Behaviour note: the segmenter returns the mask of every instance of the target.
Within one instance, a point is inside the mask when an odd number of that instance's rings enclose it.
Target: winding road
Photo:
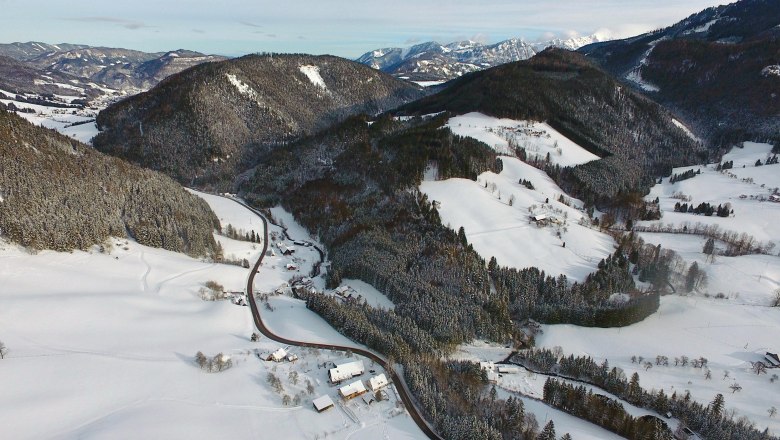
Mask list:
[[[257,215],[262,219],[264,227],[264,236],[262,253],[252,268],[247,283],[247,294],[251,310],[256,327],[265,337],[283,344],[302,347],[332,350],[350,351],[370,359],[387,371],[397,390],[400,397],[413,420],[427,437],[434,440],[443,440],[421,414],[411,397],[411,393],[402,377],[398,373],[394,367],[389,364],[385,358],[373,352],[356,347],[335,345],[292,340],[276,335],[268,329],[262,320],[255,298],[253,290],[254,279],[268,249],[268,221],[262,213],[236,198],[226,197],[241,205]]]

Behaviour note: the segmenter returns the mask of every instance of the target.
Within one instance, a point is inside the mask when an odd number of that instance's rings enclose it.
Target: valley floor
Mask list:
[[[424,438],[420,431],[389,390],[389,400],[368,405],[359,398],[340,404],[335,387],[328,384],[325,363],[346,360],[347,353],[291,349],[300,359],[294,363],[278,363],[262,360],[280,346],[264,338],[252,343],[248,337],[255,331],[249,308],[223,301],[203,301],[198,293],[206,281],[217,281],[228,291],[243,292],[249,270],[236,266],[205,262],[119,238],[110,254],[97,251],[65,253],[46,251],[33,255],[10,244],[0,244],[0,338],[10,350],[2,361],[3,397],[0,401],[0,425],[9,436],[19,439],[58,438],[114,438],[131,436],[141,438],[348,438],[352,439],[399,438]],[[274,311],[263,311],[273,328],[293,338],[315,333],[325,339],[343,343],[346,339],[303,306],[284,303],[296,301],[286,297],[273,297]],[[271,291],[290,278],[281,257],[261,268],[256,287],[258,292]],[[236,212],[237,203],[220,204],[224,199],[207,199],[223,221],[261,229],[259,218],[250,219],[248,211]],[[192,359],[199,350],[209,357],[222,353],[230,357],[233,367],[213,374],[201,370]],[[228,253],[255,260],[263,246],[218,237]],[[326,394],[332,397],[337,406],[319,415],[312,407],[311,399]],[[283,390],[277,393],[268,383],[270,373],[280,379]],[[283,405],[284,394],[301,401]],[[313,384],[313,394],[306,391],[307,380]],[[301,269],[308,266],[303,255]]]

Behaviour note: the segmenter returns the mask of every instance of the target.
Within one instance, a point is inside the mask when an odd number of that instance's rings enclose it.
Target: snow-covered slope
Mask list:
[[[543,160],[549,155],[550,162],[563,166],[573,166],[599,159],[595,154],[589,152],[561,134],[546,123],[530,121],[521,121],[509,119],[501,119],[474,112],[451,118],[446,125],[454,134],[471,137],[483,142],[501,154],[515,154],[514,148],[523,148],[529,159],[539,159]]]
[[[420,188],[430,199],[439,203],[439,212],[443,222],[456,230],[463,226],[468,240],[484,258],[495,256],[500,265],[521,268],[535,266],[552,275],[564,274],[575,280],[581,280],[596,269],[598,262],[613,252],[613,240],[608,236],[583,224],[588,224],[587,215],[580,210],[582,203],[570,198],[543,172],[513,157],[502,157],[503,171],[499,174],[488,172],[480,175],[477,182],[465,179],[450,179],[442,181],[424,181]],[[547,217],[548,226],[539,226],[530,218],[535,215]],[[520,180],[529,180],[535,189],[531,190],[520,184]],[[562,194],[571,207],[557,201]]]

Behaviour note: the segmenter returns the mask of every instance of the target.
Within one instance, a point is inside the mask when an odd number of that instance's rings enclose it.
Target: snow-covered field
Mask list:
[[[500,265],[521,268],[535,266],[552,275],[564,274],[575,280],[581,280],[595,270],[600,260],[613,252],[614,241],[609,236],[591,228],[586,214],[580,210],[582,202],[570,198],[543,172],[513,157],[502,157],[503,169],[499,175],[488,171],[480,175],[477,182],[466,179],[449,179],[441,181],[423,181],[420,188],[432,200],[440,203],[439,210],[443,223],[448,224],[455,230],[463,226],[469,243],[485,258],[495,257]],[[535,215],[546,217],[547,226],[539,226],[530,218]],[[518,182],[522,179],[530,181],[535,189],[529,189]],[[571,207],[557,201],[562,194]]]
[[[4,399],[0,399],[0,423],[12,438],[248,438],[420,438],[424,437],[406,412],[397,409],[393,392],[388,401],[368,406],[359,398],[320,414],[313,410],[310,400],[325,393],[338,403],[336,389],[327,384],[326,369],[317,367],[324,362],[343,360],[345,353],[291,349],[300,359],[294,363],[277,363],[259,360],[280,346],[264,338],[255,343],[248,340],[254,329],[249,308],[222,301],[201,301],[198,292],[210,279],[224,285],[226,290],[243,291],[249,271],[237,266],[214,264],[118,238],[110,254],[97,251],[64,253],[45,251],[33,256],[11,244],[0,244],[0,338],[10,350],[1,362]],[[263,231],[259,218],[250,218],[242,206],[206,197],[220,218]],[[285,315],[279,306],[276,311],[263,313],[275,326],[274,315],[290,321],[282,330],[290,329],[289,337],[299,337],[315,322],[305,309]],[[219,373],[202,372],[192,360],[198,350],[210,357],[220,353],[230,356],[234,367]],[[257,291],[277,286],[291,275],[279,264],[269,263],[256,278]],[[260,252],[252,243],[231,241],[232,251],[252,256]],[[278,394],[267,382],[269,372],[280,378],[284,390]],[[301,399],[286,406],[281,402],[284,394]],[[327,338],[321,319],[314,331]],[[314,385],[314,393],[305,392],[307,379]],[[297,385],[288,373],[297,371]]]
[[[535,158],[543,159],[549,155],[550,161],[563,166],[572,166],[599,159],[599,157],[591,153],[564,136],[544,122],[525,121],[508,119],[501,119],[474,112],[450,118],[446,126],[456,135],[471,137],[483,142],[500,153],[513,155],[514,151],[510,147],[510,143],[516,147],[524,148],[529,158]]]
[[[98,112],[121,97],[119,92],[106,89],[109,94],[96,99],[90,102],[90,106],[82,109],[72,108],[64,108],[19,102],[14,99],[15,94],[0,89],[0,102],[6,105],[12,104],[19,109],[30,110],[34,112],[17,112],[16,114],[36,125],[54,129],[63,134],[85,143],[90,143],[92,138],[98,133],[97,126],[94,122]],[[60,103],[69,104],[76,98],[72,96],[55,96]],[[38,98],[34,95],[28,95],[27,98]]]
[[[780,308],[768,306],[780,284],[780,259],[775,248],[771,255],[717,256],[710,262],[703,253],[705,236],[645,232],[640,234],[645,241],[676,251],[689,264],[695,262],[707,273],[708,282],[686,296],[674,295],[662,297],[660,310],[644,321],[625,328],[606,329],[584,328],[568,325],[543,326],[544,333],[536,338],[537,345],[550,348],[560,346],[566,354],[591,356],[598,362],[607,359],[610,365],[622,368],[629,377],[634,371],[639,373],[641,385],[646,388],[663,389],[666,393],[690,391],[694,399],[707,405],[718,392],[725,396],[726,407],[756,423],[758,429],[769,428],[774,435],[780,433],[780,418],[769,416],[768,409],[779,404],[780,380],[770,381],[772,375],[780,371],[769,369],[767,374],[756,375],[751,369],[751,362],[762,361],[765,351],[780,352]],[[760,241],[780,242],[780,205],[766,200],[780,184],[780,165],[755,166],[756,159],[765,162],[771,149],[769,145],[746,142],[743,148],[738,148],[724,156],[723,162],[734,161],[734,169],[717,172],[714,164],[674,169],[675,174],[691,169],[701,169],[700,175],[670,185],[669,178],[654,186],[647,199],[659,198],[664,218],[655,222],[640,222],[645,226],[660,223],[680,227],[698,222],[737,232],[750,234]],[[679,199],[672,196],[676,193],[688,195],[695,206],[704,201],[713,204],[731,203],[736,214],[726,218],[672,212]],[[704,368],[674,366],[674,357],[707,358],[712,378],[706,380]],[[641,356],[653,363],[658,355],[669,357],[671,366],[654,366],[648,370],[631,360],[631,356]],[[736,382],[743,388],[734,393],[730,386]]]
[[[780,248],[780,203],[771,202],[767,199],[780,185],[780,164],[754,166],[757,160],[765,162],[772,147],[767,144],[745,142],[744,148],[736,148],[722,158],[722,162],[734,161],[733,169],[722,171],[716,171],[716,164],[686,167],[674,169],[673,174],[679,174],[690,169],[702,171],[700,175],[671,184],[668,178],[663,179],[663,183],[654,185],[647,199],[659,198],[663,216],[659,221],[638,223],[645,226],[659,223],[681,227],[686,224],[717,225],[720,229],[748,233],[761,242],[772,241]],[[674,206],[676,202],[686,203],[680,196],[691,197],[687,203],[697,205],[706,202],[714,205],[730,203],[735,214],[725,218],[674,212]]]

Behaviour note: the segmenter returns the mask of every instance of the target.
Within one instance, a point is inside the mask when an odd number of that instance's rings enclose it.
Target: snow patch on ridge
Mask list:
[[[228,74],[225,75],[228,79],[236,88],[241,94],[249,98],[258,101],[258,94],[252,87],[240,80],[233,74]]]
[[[320,74],[319,70],[319,66],[311,65],[304,65],[299,67],[299,69],[311,82],[313,84],[327,91],[327,87],[323,79]]]
[[[687,127],[677,120],[673,118],[672,120],[673,124],[679,128],[691,139],[697,142],[702,142],[701,139],[694,135]]]
[[[770,65],[763,68],[761,72],[762,76],[767,77],[773,76],[780,77],[780,65]]]

